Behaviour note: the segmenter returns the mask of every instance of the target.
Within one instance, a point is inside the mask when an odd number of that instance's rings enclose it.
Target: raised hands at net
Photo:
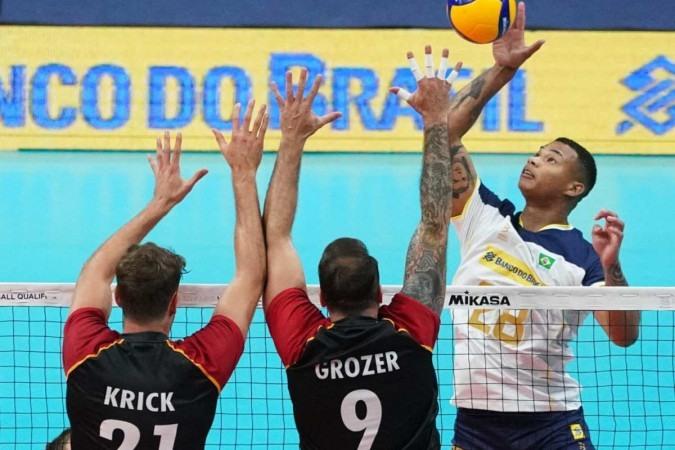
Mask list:
[[[155,157],[147,156],[155,177],[155,186],[153,200],[159,202],[164,205],[171,207],[182,201],[200,179],[204,177],[209,171],[205,169],[199,169],[190,179],[185,180],[181,177],[180,170],[180,161],[182,146],[182,133],[177,133],[172,150],[171,145],[170,133],[166,131],[163,138],[157,138],[156,145],[156,153]]]

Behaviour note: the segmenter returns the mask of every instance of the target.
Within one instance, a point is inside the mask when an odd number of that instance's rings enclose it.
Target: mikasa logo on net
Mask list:
[[[510,301],[508,296],[502,295],[471,295],[469,291],[466,291],[462,294],[450,294],[449,305],[477,306],[492,305],[506,305],[510,306]]]

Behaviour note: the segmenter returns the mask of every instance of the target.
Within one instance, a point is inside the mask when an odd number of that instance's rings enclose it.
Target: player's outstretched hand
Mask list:
[[[620,248],[624,234],[624,222],[619,218],[617,214],[611,211],[603,209],[595,216],[595,220],[605,219],[604,226],[595,224],[592,230],[592,244],[596,252],[600,258],[601,263],[604,269],[610,268],[618,262]]]
[[[171,139],[168,131],[164,133],[163,138],[158,137],[156,143],[156,153],[155,157],[147,156],[155,177],[155,186],[153,200],[158,201],[167,206],[172,207],[181,201],[192,189],[196,183],[209,172],[205,169],[200,169],[188,180],[182,179],[180,173],[180,162],[182,139],[182,135],[179,131],[176,136],[173,149],[171,147]]]
[[[542,47],[545,41],[539,40],[529,46],[525,45],[524,35],[526,19],[526,12],[525,3],[521,1],[518,5],[517,13],[514,24],[510,28],[502,37],[493,43],[493,56],[496,64],[513,69],[517,69],[530,57]]]
[[[390,91],[409,103],[423,118],[426,123],[446,122],[450,106],[450,100],[449,95],[451,86],[457,76],[462,64],[460,61],[446,78],[449,51],[443,48],[440,64],[438,71],[434,73],[431,45],[426,45],[425,50],[425,67],[424,72],[421,71],[412,51],[407,52],[407,58],[412,72],[417,82],[417,89],[413,94],[400,87],[391,87]]]
[[[268,117],[265,104],[259,109],[251,129],[251,125],[255,101],[251,100],[248,104],[242,124],[239,120],[241,105],[237,103],[234,108],[232,122],[232,135],[229,143],[225,138],[222,133],[214,129],[212,131],[222,154],[234,173],[239,172],[255,173],[259,167],[262,157],[264,139],[268,124]]]
[[[280,121],[282,138],[304,141],[325,125],[332,122],[342,115],[338,112],[330,112],[322,116],[318,116],[312,112],[312,105],[322,81],[322,76],[317,76],[314,81],[309,93],[305,98],[304,93],[308,75],[307,70],[303,68],[300,75],[297,92],[293,93],[293,77],[290,71],[286,72],[285,87],[285,98],[281,96],[277,85],[273,81],[270,86],[277,102],[281,115]]]

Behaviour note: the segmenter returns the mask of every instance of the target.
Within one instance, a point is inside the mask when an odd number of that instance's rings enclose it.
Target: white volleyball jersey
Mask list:
[[[565,371],[565,366],[574,357],[568,343],[576,337],[577,329],[590,312],[551,310],[500,310],[483,308],[452,310],[455,345],[454,376],[454,402],[458,407],[509,412],[536,412],[574,410],[580,407],[580,387],[577,381]],[[461,215],[453,218],[461,248],[461,261],[452,283],[458,285],[587,286],[603,283],[604,275],[599,259],[591,244],[584,239],[580,231],[567,225],[549,226],[535,233],[522,228],[513,203],[501,199],[479,182]]]

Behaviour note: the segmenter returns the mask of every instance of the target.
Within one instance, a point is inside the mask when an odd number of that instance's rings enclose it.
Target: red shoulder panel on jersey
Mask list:
[[[207,325],[192,335],[183,340],[174,342],[168,341],[168,345],[175,351],[181,353],[200,369],[203,373],[216,387],[220,391],[231,375],[244,349],[244,338],[239,328],[234,321],[224,315],[215,315]]]
[[[78,366],[88,358],[96,356],[99,351],[121,341],[119,333],[109,328],[103,310],[93,307],[79,308],[70,314],[65,325],[62,357],[64,369],[67,376]]]
[[[425,305],[416,300],[401,293],[399,293],[394,296],[390,305],[381,306],[379,314],[381,318],[391,320],[397,329],[404,330],[417,342],[422,346],[430,350],[433,349],[437,339],[440,325],[440,319],[434,311]]]
[[[266,319],[272,338],[283,363],[287,368],[297,362],[301,356],[307,342],[315,336],[321,326],[326,326],[331,323],[310,300],[307,294],[303,289],[291,288],[281,292],[271,301],[269,306],[266,310]]]

